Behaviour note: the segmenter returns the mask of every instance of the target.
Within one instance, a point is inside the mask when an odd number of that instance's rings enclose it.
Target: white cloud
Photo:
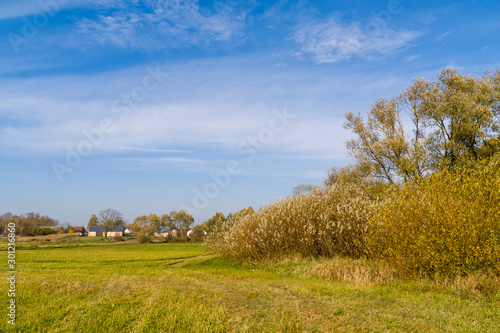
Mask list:
[[[406,48],[410,42],[419,36],[419,32],[402,30],[393,30],[389,28],[384,28],[372,33],[367,33],[368,28],[359,22],[355,22],[348,24],[344,24],[339,16],[335,15],[323,20],[311,19],[300,23],[292,34],[293,40],[301,45],[301,49],[302,53],[308,55],[317,63],[336,63],[353,58],[368,58],[379,55],[385,55]]]
[[[405,61],[408,62],[412,62],[421,57],[421,54],[417,54],[415,55],[411,55],[406,57]]]
[[[275,59],[262,55],[260,59],[253,55],[240,59],[219,58],[187,61],[170,66],[164,63],[160,69],[171,74],[136,107],[131,109],[128,118],[121,121],[112,108],[113,102],[122,95],[128,94],[144,79],[146,65],[119,71],[99,74],[40,77],[36,79],[7,79],[0,83],[0,148],[5,155],[11,153],[27,156],[49,156],[64,160],[67,145],[73,147],[86,138],[81,131],[96,129],[103,118],[112,118],[115,128],[92,153],[98,156],[114,155],[138,157],[159,156],[207,160],[206,152],[214,152],[213,158],[226,154],[238,154],[238,146],[250,136],[255,136],[270,123],[274,110],[286,108],[297,117],[286,130],[276,135],[275,140],[265,148],[264,154],[271,154],[270,159],[306,160],[319,162],[346,158],[345,142],[350,133],[342,128],[343,116],[349,110],[365,110],[377,97],[390,95],[401,88],[401,78],[382,75],[368,76],[353,74],[350,70],[329,72],[316,66],[299,69],[285,69],[275,66]]]
[[[42,11],[42,8],[38,5],[38,1],[32,0],[21,0],[17,1],[7,1],[0,3],[0,19],[7,19],[11,18],[20,17]]]
[[[245,37],[242,32],[248,14],[253,8],[252,2],[216,2],[212,11],[201,9],[197,0],[182,1],[178,0],[165,0],[161,1],[147,1],[139,6],[130,4],[125,8],[116,4],[108,7],[108,12],[99,16],[95,19],[83,19],[77,22],[78,30],[81,34],[100,44],[112,44],[119,47],[137,49],[157,49],[187,45],[206,46],[219,41],[243,41]]]
[[[15,1],[4,1],[0,3],[0,20],[4,19],[8,19],[38,14],[44,12],[50,12],[50,16],[57,15],[62,10],[79,7],[94,8],[107,8],[111,6],[122,6],[126,2],[122,0],[17,0]]]
[[[169,163],[194,163],[199,164],[206,163],[206,162],[200,159],[180,157],[128,157],[124,158],[120,158],[119,160],[130,162],[134,162],[138,163],[149,164],[158,163],[162,164]]]
[[[437,42],[446,37],[452,34],[454,32],[451,30],[448,31],[442,34],[435,38],[433,42]]]

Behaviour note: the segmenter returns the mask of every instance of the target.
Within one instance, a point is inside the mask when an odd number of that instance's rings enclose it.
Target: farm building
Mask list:
[[[83,230],[85,230],[83,226],[76,226],[72,228],[74,229],[76,233],[78,233],[83,236],[84,234],[85,236],[85,231]]]
[[[168,229],[162,226],[159,226],[156,232],[154,232],[154,237],[161,237],[165,238],[169,236],[169,232],[166,230]]]
[[[89,237],[96,236],[105,236],[105,228],[102,226],[92,226],[89,228],[88,235]],[[125,227],[121,226],[116,226],[118,227],[114,227],[107,232],[107,236],[111,237],[118,236],[124,236]]]

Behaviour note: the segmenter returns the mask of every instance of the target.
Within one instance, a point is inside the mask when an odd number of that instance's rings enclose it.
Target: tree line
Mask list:
[[[158,214],[141,215],[136,217],[132,223],[126,224],[124,221],[121,213],[114,209],[109,208],[101,211],[97,214],[93,214],[90,219],[88,225],[89,231],[92,226],[100,226],[103,230],[105,239],[107,239],[107,235],[109,231],[118,226],[123,226],[131,229],[136,236],[143,242],[150,242],[156,233],[167,233],[171,236],[179,238],[182,237],[187,237],[187,230],[194,222],[194,218],[183,210],[177,211],[172,211],[168,214],[156,215]]]
[[[23,215],[14,215],[9,212],[0,216],[0,234],[4,236],[7,232],[7,225],[10,223],[14,223],[16,226],[16,234],[23,236],[27,236],[44,235],[51,234],[56,232],[52,227],[59,225],[59,221],[55,219],[49,217],[45,215],[41,215],[40,213],[30,212]]]

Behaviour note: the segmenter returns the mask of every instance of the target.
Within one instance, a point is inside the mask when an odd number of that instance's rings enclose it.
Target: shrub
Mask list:
[[[52,229],[47,227],[42,227],[41,229],[42,235],[45,235],[54,234],[57,232]]]
[[[141,243],[151,243],[153,238],[153,233],[146,230],[141,230],[141,231],[137,233],[136,239]]]
[[[197,242],[203,241],[203,240],[205,236],[205,227],[202,225],[197,225],[199,226],[195,226],[192,230],[192,232],[190,236],[190,241]]]
[[[50,228],[44,227],[41,228],[37,227],[27,227],[25,230],[25,235],[28,236],[42,236],[56,233],[55,231]]]
[[[224,222],[217,225],[214,231],[207,236],[206,243],[208,247],[227,257],[242,261],[251,261],[274,260],[289,256],[299,255],[303,257],[338,256],[361,257],[365,250],[364,235],[372,210],[372,204],[366,197],[363,190],[353,185],[335,184],[327,189],[304,194],[291,198],[281,200],[262,209],[257,213],[233,217]]]
[[[115,237],[114,235],[114,241],[119,242],[119,241],[123,241],[123,238],[120,236],[116,235]]]
[[[403,277],[415,277],[419,275],[450,277],[467,275],[477,270],[492,270],[500,274],[500,158],[496,157],[490,163],[485,162],[472,166],[468,165],[434,174],[416,184],[410,184],[394,189],[380,205],[371,222],[370,233],[366,235],[370,256],[382,258],[393,264]]]

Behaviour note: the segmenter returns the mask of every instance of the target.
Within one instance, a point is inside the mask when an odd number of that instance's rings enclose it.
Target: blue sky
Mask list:
[[[119,210],[130,223],[138,215],[153,213],[161,214],[184,208],[200,223],[218,211],[229,213],[251,205],[255,208],[290,194],[294,185],[305,183],[320,184],[329,168],[351,162],[344,144],[352,135],[341,127],[346,111],[367,112],[375,99],[397,95],[418,76],[433,80],[441,67],[453,67],[464,73],[481,75],[487,70],[500,67],[500,4],[495,1],[235,1],[33,0],[2,1],[0,5],[0,181],[0,213],[10,212],[18,214],[34,211],[74,225],[86,225],[91,214],[110,207]]]

